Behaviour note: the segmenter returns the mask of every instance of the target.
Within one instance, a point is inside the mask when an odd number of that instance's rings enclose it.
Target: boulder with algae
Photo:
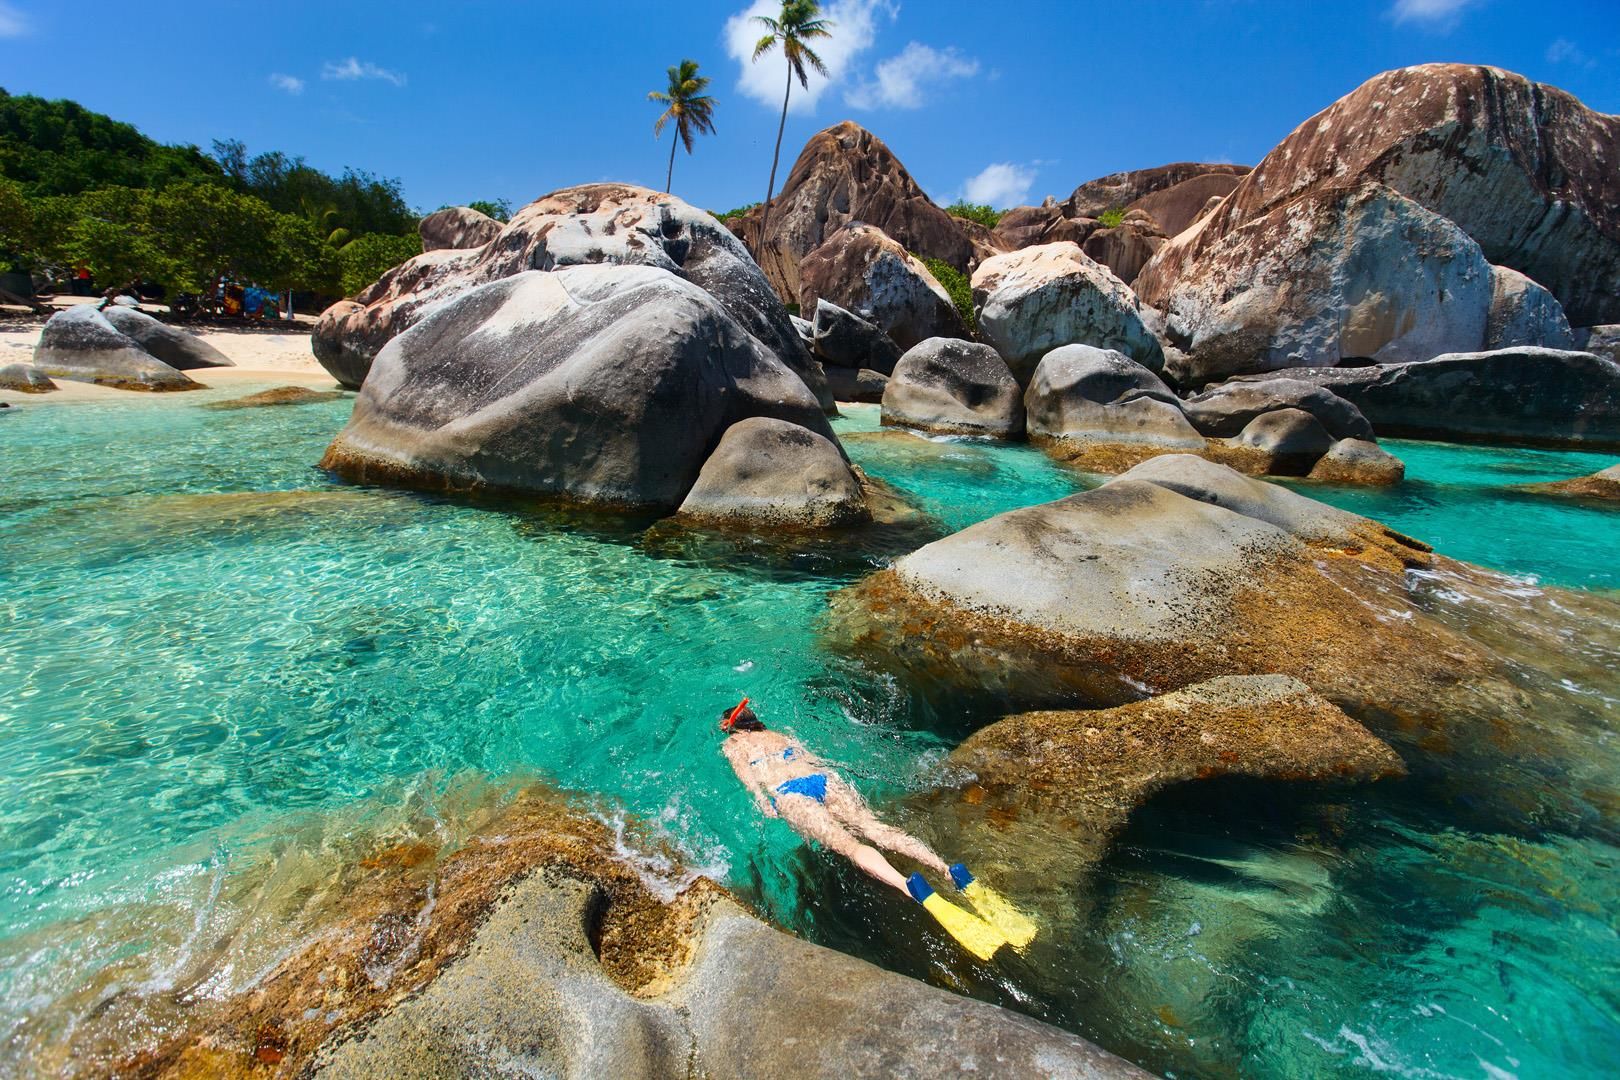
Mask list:
[[[791,937],[757,920],[709,880],[685,873],[655,877],[615,854],[615,832],[540,789],[531,789],[494,813],[448,857],[422,842],[386,845],[355,865],[339,895],[342,908],[240,995],[195,1002],[185,1019],[162,1026],[83,1026],[70,1035],[77,1062],[97,1061],[115,1075],[325,1077],[516,1075],[646,1077],[794,1075],[1141,1077],[1144,1073],[1076,1036],[985,1003],[969,1000]],[[110,1011],[121,1014],[132,996],[118,993]],[[141,1031],[136,1051],[119,1033]]]
[[[1388,745],[1298,680],[1281,674],[1219,677],[1146,700],[1103,710],[1041,711],[1006,717],[976,732],[952,753],[947,764],[963,781],[933,800],[935,826],[953,831],[956,850],[994,853],[1015,850],[1033,858],[1065,852],[1065,865],[1036,865],[1027,856],[986,870],[995,880],[1034,883],[1054,872],[1069,882],[1100,858],[1135,808],[1170,785],[1231,775],[1281,781],[1371,781],[1402,775],[1402,761]],[[1018,842],[1019,834],[1055,830],[1071,839],[1067,846]]]
[[[1562,481],[1525,485],[1522,490],[1543,494],[1579,498],[1620,501],[1620,463],[1593,474]]]

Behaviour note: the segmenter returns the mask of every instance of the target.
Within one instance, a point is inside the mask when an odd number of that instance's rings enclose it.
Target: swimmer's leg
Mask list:
[[[840,824],[824,806],[805,796],[787,795],[777,798],[776,811],[800,836],[816,842],[847,859],[869,876],[908,895],[906,880],[877,850],[860,842],[858,838]]]
[[[922,841],[879,820],[856,791],[841,779],[829,777],[826,798],[827,808],[843,825],[865,837],[880,848],[908,857],[942,874],[950,872],[947,863]]]

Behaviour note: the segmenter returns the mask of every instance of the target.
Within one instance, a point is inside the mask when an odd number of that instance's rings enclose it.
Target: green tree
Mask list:
[[[695,60],[683,59],[679,65],[667,69],[668,86],[666,91],[649,91],[648,100],[668,106],[654,124],[655,139],[660,136],[665,125],[673,119],[675,126],[675,135],[672,141],[665,191],[671,192],[673,167],[677,145],[683,144],[690,155],[693,151],[695,133],[714,133],[712,115],[716,100],[703,94],[711,80],[698,74],[699,65]]]
[[[1000,220],[1002,213],[985,204],[976,204],[960,200],[944,208],[951,215],[973,221],[993,229]]]
[[[390,269],[421,253],[421,243],[418,238],[372,233],[355,239],[338,253],[341,270],[340,288],[344,295],[353,296],[377,280]]]
[[[475,200],[465,204],[469,208],[475,210],[497,221],[505,223],[510,220],[512,209],[510,203],[504,199],[494,200]]]
[[[6,270],[25,263],[32,244],[34,219],[32,207],[17,184],[0,175],[0,270]]]
[[[831,22],[819,18],[819,0],[784,0],[779,16],[774,19],[764,16],[754,18],[770,31],[755,45],[752,58],[754,62],[780,44],[787,62],[788,71],[784,101],[768,187],[761,218],[761,236],[768,221],[792,84],[796,77],[803,88],[808,89],[806,64],[824,76],[828,74],[824,62],[806,42],[830,37]]]

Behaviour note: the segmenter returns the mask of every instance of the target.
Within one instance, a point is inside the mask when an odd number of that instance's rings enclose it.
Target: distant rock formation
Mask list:
[[[897,242],[873,226],[856,223],[838,230],[824,243],[805,255],[800,265],[801,285],[798,300],[801,312],[815,312],[818,300],[826,299],[880,327],[903,351],[930,337],[967,337],[967,329],[948,293],[922,263]]]
[[[773,198],[766,235],[759,235],[763,208],[756,208],[732,223],[781,298],[796,302],[803,289],[800,265],[803,258],[848,224],[861,222],[879,229],[909,252],[925,257],[938,258],[966,272],[974,256],[973,244],[953,219],[931,201],[884,142],[854,122],[844,121],[812,136],[800,154],[780,192]]]
[[[1249,167],[1240,165],[1184,162],[1179,162],[1150,168],[1113,173],[1082,184],[1059,206],[1064,217],[1072,218],[1097,218],[1111,210],[1125,210],[1147,198],[1198,178],[1212,176],[1233,178],[1233,183],[1250,172]],[[1224,194],[1219,188],[1221,181],[1213,181],[1209,194]],[[1206,194],[1199,204],[1208,199]]]
[[[503,227],[502,223],[470,207],[448,207],[422,218],[418,227],[424,253],[437,250],[456,250],[482,247],[499,235]]]

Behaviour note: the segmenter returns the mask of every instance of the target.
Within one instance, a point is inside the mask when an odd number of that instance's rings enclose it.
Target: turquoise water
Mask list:
[[[963,718],[933,715],[891,677],[824,650],[815,631],[828,594],[933,534],[1087,486],[1029,449],[878,433],[875,408],[855,408],[838,424],[857,463],[912,495],[933,521],[911,532],[787,547],[504,503],[476,504],[340,486],[312,466],[348,414],[348,401],[223,413],[198,408],[215,393],[17,410],[0,418],[0,614],[0,1073],[103,994],[97,979],[161,988],[205,961],[202,942],[275,936],[253,882],[266,865],[320,864],[409,819],[450,835],[466,784],[533,777],[602,796],[657,825],[695,867],[723,879],[785,925],[890,966],[1046,1017],[1176,1075],[1602,1076],[1613,1073],[1620,1039],[1620,930],[1614,850],[1591,838],[1474,835],[1400,785],[1331,797],[1231,790],[1167,800],[1146,812],[1084,892],[1094,914],[1049,952],[987,970],[963,964],[905,909],[757,816],[716,752],[715,714],[745,693],[918,831],[929,827],[896,801],[932,786]],[[1613,587],[1620,514],[1489,491],[1490,484],[1577,476],[1608,462],[1572,455],[1396,444],[1414,479],[1391,493],[1319,492],[1473,560],[1561,584]],[[209,986],[240,989],[263,966],[214,956]]]

